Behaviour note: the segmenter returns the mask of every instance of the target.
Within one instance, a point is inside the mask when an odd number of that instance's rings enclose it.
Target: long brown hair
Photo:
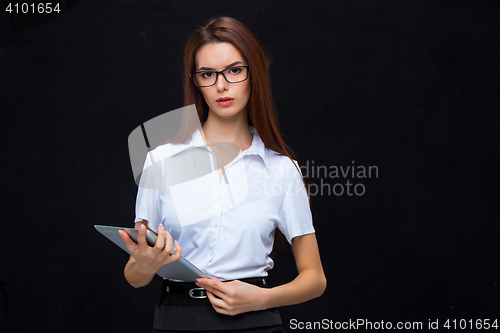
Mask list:
[[[274,106],[271,93],[269,69],[269,60],[256,38],[244,24],[234,18],[226,17],[219,17],[208,21],[195,31],[189,38],[185,48],[184,57],[184,106],[195,104],[197,109],[200,122],[204,122],[208,116],[208,107],[199,88],[195,86],[189,75],[195,71],[195,57],[198,50],[205,44],[225,42],[230,43],[238,49],[246,60],[250,68],[251,92],[250,100],[248,104],[248,123],[254,127],[266,147],[288,157],[292,158],[292,153],[280,134]]]
[[[269,59],[259,42],[250,30],[241,22],[231,17],[220,17],[209,20],[195,31],[189,38],[184,51],[184,106],[195,104],[200,122],[206,121],[209,110],[208,106],[201,92],[191,79],[190,74],[195,72],[195,58],[198,51],[202,46],[212,43],[219,43],[223,42],[230,43],[236,47],[246,60],[250,68],[251,94],[248,106],[248,123],[254,127],[265,146],[270,149],[293,160],[293,153],[281,136],[272,97],[269,69]],[[284,243],[284,236],[277,229],[277,236],[274,243]],[[184,131],[185,136],[180,141],[188,140],[193,129]],[[307,187],[304,181],[307,193]]]

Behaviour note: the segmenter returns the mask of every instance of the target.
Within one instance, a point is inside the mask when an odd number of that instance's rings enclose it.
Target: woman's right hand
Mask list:
[[[141,274],[150,275],[154,275],[160,268],[181,258],[182,250],[180,246],[176,241],[174,244],[171,236],[168,232],[164,230],[164,226],[160,224],[158,228],[158,233],[156,242],[154,247],[147,245],[146,236],[147,229],[145,225],[141,223],[138,229],[138,243],[135,243],[126,232],[120,229],[119,233],[127,248],[131,255],[131,261],[135,261],[135,267]],[[175,248],[175,253],[171,253],[174,245]]]

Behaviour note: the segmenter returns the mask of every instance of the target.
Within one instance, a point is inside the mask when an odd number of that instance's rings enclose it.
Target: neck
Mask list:
[[[237,144],[242,151],[250,147],[253,138],[248,126],[247,116],[246,112],[241,112],[234,117],[219,117],[210,111],[209,112],[207,119],[202,128],[202,135],[204,140],[208,145],[211,142],[229,142]]]

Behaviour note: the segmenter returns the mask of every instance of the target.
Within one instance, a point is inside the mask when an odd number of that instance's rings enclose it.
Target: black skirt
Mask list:
[[[227,332],[260,332],[264,333],[284,332],[282,327],[281,318],[277,308],[265,310],[249,312],[231,316],[217,313],[211,304],[208,298],[191,298],[189,295],[177,292],[166,292],[166,287],[169,282],[165,281],[162,285],[162,291],[158,305],[155,312],[153,328],[153,333],[180,332],[218,332],[222,331]],[[259,281],[263,278],[256,278],[254,279],[242,279],[242,281],[255,284],[255,281]],[[197,288],[196,284],[192,283],[191,288]],[[268,287],[267,283],[260,287]],[[183,287],[186,287],[187,283],[183,283]]]

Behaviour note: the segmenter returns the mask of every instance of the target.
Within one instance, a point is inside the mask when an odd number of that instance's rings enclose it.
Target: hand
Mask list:
[[[171,235],[165,230],[163,225],[159,225],[157,239],[154,247],[148,246],[146,239],[146,228],[144,224],[139,227],[138,238],[138,243],[136,243],[131,239],[127,233],[122,230],[118,231],[131,255],[135,259],[137,267],[142,273],[151,274],[155,274],[159,269],[165,265],[180,259],[182,252],[180,245],[176,242],[175,243],[176,252],[171,254],[173,241]]]
[[[233,316],[240,313],[261,310],[265,309],[264,305],[268,289],[255,286],[238,280],[234,280],[229,282],[222,282],[215,278],[199,278],[196,284],[200,287],[206,289],[208,297],[214,309],[219,313]]]

